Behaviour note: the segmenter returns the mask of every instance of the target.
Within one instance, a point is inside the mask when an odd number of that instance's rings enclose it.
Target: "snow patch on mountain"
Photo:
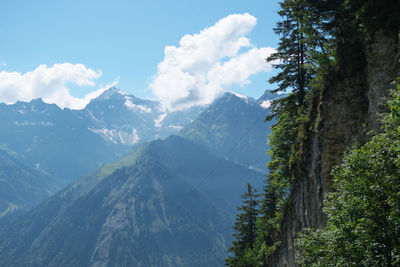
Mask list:
[[[164,120],[167,115],[167,113],[162,113],[164,114],[161,114],[158,118],[154,120],[154,123],[155,127],[159,128],[160,127],[162,126],[161,122]]]
[[[117,94],[118,95],[126,95],[128,94],[115,87],[112,87],[104,91],[101,95],[96,98],[105,100],[110,99],[110,97]]]
[[[270,108],[272,103],[272,100],[265,100],[259,105],[262,107],[266,109]]]
[[[123,131],[119,131],[114,129],[111,130],[106,128],[98,129],[87,128],[91,131],[95,133],[100,135],[104,140],[109,141],[115,144],[119,144],[118,143],[126,145],[132,145],[138,143],[140,139],[136,129],[132,129],[131,133]]]
[[[243,99],[244,100],[248,103],[248,99],[249,100],[247,96],[243,95],[233,91],[230,91],[228,92],[234,95],[239,98]]]
[[[14,121],[14,125],[19,127],[22,126],[45,126],[47,127],[54,126],[54,123],[46,121],[39,121],[37,122],[33,121],[29,121],[26,120],[19,122],[18,121]]]
[[[169,125],[168,127],[172,129],[174,129],[178,131],[179,131],[183,129],[183,127],[178,125]]]
[[[96,121],[100,121],[91,113],[93,112],[90,112],[90,111],[86,109],[86,110],[89,114],[92,119]]]

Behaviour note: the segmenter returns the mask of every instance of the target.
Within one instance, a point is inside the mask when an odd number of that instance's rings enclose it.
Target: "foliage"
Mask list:
[[[309,56],[312,48],[307,41],[306,32],[306,14],[304,10],[306,1],[300,0],[285,0],[280,3],[281,9],[278,14],[283,18],[274,30],[280,37],[279,46],[276,53],[273,54],[266,60],[273,63],[274,67],[280,70],[278,74],[270,79],[270,82],[278,82],[278,91],[292,90],[288,96],[273,103],[273,114],[266,120],[276,117],[277,122],[272,128],[272,133],[269,137],[270,151],[269,149],[270,160],[267,165],[270,171],[264,189],[259,224],[259,233],[257,241],[257,255],[264,259],[273,253],[277,244],[276,237],[279,230],[280,215],[290,191],[291,179],[291,170],[290,165],[292,154],[303,116],[308,106],[307,97],[310,87],[310,82],[313,78],[315,73]]]
[[[274,67],[280,70],[280,72],[268,81],[272,83],[277,82],[279,87],[274,91],[284,91],[288,89],[292,90],[296,96],[298,105],[302,107],[309,82],[312,78],[312,72],[306,68],[309,63],[308,60],[307,55],[309,48],[306,42],[304,30],[305,24],[304,11],[304,1],[298,0],[285,0],[280,3],[281,9],[278,13],[283,19],[283,20],[277,23],[277,27],[274,30],[276,34],[280,36],[279,46],[276,53],[267,58],[267,62],[272,62]]]
[[[400,12],[400,2],[397,0],[383,0],[379,1],[371,0],[348,0],[348,4],[355,12],[357,17],[362,24],[369,33],[373,33],[380,29],[388,31],[399,26],[398,19],[398,15]]]
[[[337,192],[332,193],[326,198],[324,211],[327,216],[327,224],[326,228],[314,231],[310,229],[306,230],[298,240],[298,245],[302,249],[302,253],[299,257],[301,263],[306,266],[349,266],[349,264],[357,266],[399,266],[400,262],[400,151],[400,86],[390,104],[390,112],[384,119],[384,132],[376,135],[368,142],[362,146],[353,148],[344,158],[344,163],[333,171],[334,183]]]
[[[281,38],[276,52],[266,59],[280,72],[268,81],[279,84],[275,91],[291,91],[287,96],[272,103],[272,114],[266,120],[276,119],[276,123],[272,128],[269,145],[270,162],[268,163],[269,173],[264,187],[257,227],[257,237],[252,249],[246,252],[248,262],[252,262],[250,266],[263,266],[274,252],[279,243],[281,232],[280,228],[283,210],[291,191],[293,171],[292,167],[302,152],[300,147],[306,131],[315,124],[308,124],[308,112],[312,98],[311,92],[317,92],[322,88],[329,90],[331,82],[364,74],[367,63],[365,53],[366,45],[377,31],[381,30],[384,34],[398,32],[399,26],[396,14],[400,12],[400,2],[396,0],[368,1],[352,0],[281,0],[279,14],[282,18],[274,30]],[[348,247],[339,239],[355,234],[347,229],[341,234],[329,236],[327,232],[319,231],[312,234],[315,239],[307,239],[310,235],[305,235],[302,246],[308,248],[307,257],[314,257],[315,266],[327,266],[341,264],[339,260],[335,262],[327,257],[323,263],[320,259],[321,255],[328,255],[328,250],[341,251],[349,251],[349,258],[343,259],[343,265],[356,262],[355,256],[365,255],[366,251],[373,256],[365,257],[364,263],[379,264],[372,258],[378,247],[363,251],[351,251],[358,246],[349,242]],[[354,155],[365,156],[370,165],[379,158],[367,158],[369,152],[382,150],[386,156],[396,154],[396,142],[390,143],[389,132],[385,131],[386,137],[376,137],[370,142],[376,142],[376,147],[359,147],[358,152],[351,153],[348,157],[349,163]],[[384,170],[370,168],[371,181],[379,181],[379,174],[373,172]],[[335,177],[344,177],[339,171],[347,166],[341,166],[335,173]],[[378,240],[369,239],[374,241],[375,246],[387,246]],[[331,242],[332,247],[328,246],[325,239],[335,238],[339,238]],[[394,126],[386,120],[385,127],[392,127],[391,134]],[[363,199],[357,201],[348,206],[360,204]],[[385,142],[389,142],[390,146],[385,151]],[[322,250],[312,250],[314,245]],[[367,238],[366,232],[359,235]],[[374,184],[378,191],[383,189]],[[343,204],[338,199],[336,205]],[[358,210],[359,214],[368,210]],[[309,258],[303,257],[305,263]],[[375,230],[371,234],[380,232]]]
[[[247,184],[247,191],[240,196],[243,200],[243,204],[237,208],[239,212],[236,217],[236,221],[233,228],[235,232],[233,236],[235,240],[232,242],[232,246],[227,250],[233,254],[233,255],[226,259],[226,266],[255,266],[255,263],[253,261],[255,257],[252,254],[252,250],[254,246],[256,239],[256,233],[257,229],[256,224],[258,213],[258,204],[259,206],[258,196],[255,189],[249,184]]]

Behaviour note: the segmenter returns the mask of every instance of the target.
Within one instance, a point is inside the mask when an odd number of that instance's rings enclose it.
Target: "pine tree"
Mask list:
[[[284,98],[273,102],[273,112],[272,116],[267,117],[267,121],[276,115],[277,123],[273,126],[269,144],[270,146],[270,161],[267,166],[270,170],[264,189],[261,212],[261,220],[262,235],[258,235],[264,243],[264,258],[272,254],[275,248],[276,236],[279,231],[279,215],[285,203],[290,190],[291,176],[290,163],[296,140],[307,106],[307,96],[310,86],[310,82],[314,75],[309,57],[311,48],[308,44],[305,30],[306,26],[305,0],[285,0],[280,3],[281,9],[278,14],[283,18],[274,30],[276,34],[280,35],[280,39],[279,46],[276,53],[273,54],[266,60],[273,63],[275,68],[281,70],[278,74],[270,79],[269,82],[274,83],[278,83],[278,88],[274,91],[292,91]]]
[[[280,35],[280,39],[279,46],[276,53],[273,54],[266,60],[273,63],[275,68],[281,71],[268,81],[272,83],[277,82],[279,87],[274,91],[282,91],[291,90],[292,92],[287,96],[274,102],[272,115],[266,118],[269,120],[276,116],[278,121],[273,127],[273,133],[270,137],[270,161],[267,166],[270,169],[269,182],[274,182],[280,191],[287,193],[290,187],[290,177],[291,173],[289,163],[291,159],[291,155],[298,133],[302,121],[302,117],[305,113],[307,104],[306,97],[309,91],[310,82],[314,75],[313,71],[308,67],[312,65],[309,59],[310,49],[305,32],[307,19],[305,11],[306,9],[306,0],[285,0],[280,3],[281,9],[278,13],[284,19],[279,22],[274,30],[276,34]],[[286,195],[279,193],[280,197]]]
[[[275,33],[280,36],[279,46],[276,53],[274,53],[266,60],[273,63],[274,68],[278,69],[281,71],[269,80],[270,83],[278,82],[278,88],[274,91],[282,91],[291,90],[297,97],[296,101],[299,106],[303,106],[309,83],[313,76],[309,69],[307,69],[308,61],[307,54],[309,49],[306,40],[304,31],[305,25],[304,4],[302,0],[285,0],[280,3],[281,9],[278,13],[283,19],[283,20],[277,23],[277,27],[273,29]]]
[[[236,209],[240,212],[236,215],[236,221],[233,227],[235,233],[233,234],[234,240],[231,247],[228,250],[232,255],[225,260],[226,266],[253,266],[251,253],[256,240],[257,230],[256,222],[258,215],[258,206],[259,204],[257,192],[250,184],[247,184],[247,191],[241,195],[243,204]]]
[[[262,215],[262,225],[264,232],[264,240],[266,247],[270,247],[274,245],[274,240],[273,236],[276,229],[276,220],[275,220],[278,209],[279,194],[279,190],[276,185],[270,182],[264,187],[264,197],[262,200],[261,210],[260,212]]]

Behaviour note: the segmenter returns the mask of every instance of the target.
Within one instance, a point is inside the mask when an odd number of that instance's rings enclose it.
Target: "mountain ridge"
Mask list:
[[[57,191],[57,190],[61,188],[61,181],[37,168],[33,168],[26,165],[14,156],[5,151],[0,148],[0,219],[0,224],[3,224],[19,214],[28,210]]]
[[[222,159],[232,170],[223,177],[217,172],[210,176],[208,181],[202,181],[210,171],[207,166],[218,166],[220,159],[212,157],[210,153],[176,135],[165,139],[143,144],[135,149],[123,159],[121,163],[102,167],[103,171],[96,172],[63,190],[44,202],[36,208],[19,218],[10,226],[0,231],[0,266],[21,266],[34,264],[50,266],[68,265],[83,266],[95,266],[112,262],[120,264],[125,264],[134,262],[148,266],[222,266],[226,248],[231,239],[234,209],[240,201],[239,194],[245,186],[246,178],[238,185],[241,176],[239,170],[246,172],[261,184],[263,175],[251,171]],[[203,154],[197,161],[176,159],[175,166],[171,166],[169,152],[173,156],[183,151],[192,154],[193,150]],[[221,186],[214,181],[220,178],[225,190],[221,197]],[[182,166],[191,163],[184,174],[177,166]],[[203,174],[194,175],[200,168]],[[119,250],[120,243],[125,245]],[[153,252],[144,253],[144,249]],[[192,174],[193,180],[187,179]],[[227,198],[223,204],[222,198]],[[129,258],[132,253],[135,258]],[[187,157],[184,152],[182,158]]]
[[[222,97],[216,100],[192,122],[181,131],[178,134],[198,145],[203,146],[220,157],[227,158],[246,167],[251,167],[265,173],[267,172],[265,163],[268,159],[267,151],[268,149],[267,137],[275,120],[264,122],[265,117],[269,114],[269,110],[263,107],[255,100],[251,98],[243,96],[238,96],[236,93],[226,92]]]

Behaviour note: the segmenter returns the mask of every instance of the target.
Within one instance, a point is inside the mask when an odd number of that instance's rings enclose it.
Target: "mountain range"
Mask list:
[[[202,107],[196,107],[184,112],[165,113],[160,102],[143,100],[127,94],[116,88],[110,88],[98,97],[94,99],[82,110],[60,109],[57,105],[44,103],[41,99],[35,99],[28,103],[24,102],[18,102],[12,105],[0,104],[0,146],[24,156],[28,163],[33,166],[38,166],[55,176],[59,177],[66,184],[76,181],[80,177],[106,163],[118,160],[124,153],[128,151],[131,145],[163,137],[176,133],[202,111]]]
[[[268,104],[271,100],[265,99],[256,101],[248,97],[231,92],[227,92],[220,98],[216,100],[192,122],[188,125],[178,134],[198,145],[205,147],[217,155],[247,167],[253,168],[265,173],[267,171],[266,166],[268,145],[267,139],[271,126],[275,121],[263,122],[268,112]]]
[[[133,264],[137,266],[221,266],[226,255],[225,251],[231,240],[234,209],[239,203],[238,196],[244,189],[248,181],[260,187],[264,175],[222,159],[178,136],[171,136],[164,140],[158,140],[139,146],[119,161],[105,166],[60,192],[20,218],[0,234],[0,263],[5,266],[43,265],[48,266],[101,266]]]
[[[135,98],[115,88],[111,88],[92,101],[82,110],[60,109],[56,106],[47,104],[39,99],[27,103],[19,102],[13,105],[0,104],[2,147],[6,149],[4,156],[10,163],[12,171],[0,164],[0,169],[11,177],[20,176],[19,172],[26,174],[15,180],[15,187],[26,191],[17,181],[26,177],[21,183],[33,192],[34,202],[29,194],[20,193],[27,198],[18,202],[4,194],[0,213],[18,206],[18,211],[0,226],[0,266],[137,266],[222,266],[231,239],[235,210],[240,203],[240,194],[245,190],[247,181],[260,188],[264,178],[267,146],[266,140],[270,125],[263,123],[264,118],[268,113],[268,98],[255,100],[229,91],[209,106],[197,107],[186,111],[167,113],[159,102]],[[48,198],[63,185],[64,189]],[[2,174],[0,181],[5,181]]]

